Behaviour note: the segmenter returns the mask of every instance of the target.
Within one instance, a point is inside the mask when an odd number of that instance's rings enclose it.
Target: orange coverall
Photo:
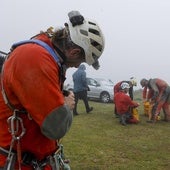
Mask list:
[[[5,64],[4,73],[4,88],[10,101],[16,108],[20,109],[24,107],[27,110],[28,114],[20,114],[26,131],[25,135],[21,138],[20,143],[21,151],[23,152],[27,151],[33,153],[38,160],[42,160],[47,156],[55,152],[58,148],[56,140],[50,139],[41,133],[41,129],[43,122],[49,114],[54,109],[63,105],[64,103],[64,97],[62,93],[61,87],[62,83],[60,79],[60,72],[59,67],[55,61],[50,55],[46,49],[36,44],[30,43],[17,47],[11,54],[9,58]],[[4,102],[1,92],[0,95],[0,146],[8,150],[11,142],[11,135],[8,130],[7,120],[13,113]],[[44,33],[37,38],[45,42],[52,47],[52,45],[48,37]],[[0,167],[3,166],[6,158],[5,156],[0,154]],[[31,170],[32,167],[22,165],[22,170]],[[16,145],[13,149],[17,150]]]

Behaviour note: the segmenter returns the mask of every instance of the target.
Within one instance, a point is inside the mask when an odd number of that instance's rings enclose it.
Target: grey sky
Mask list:
[[[79,0],[64,0],[60,1],[56,0],[50,0],[46,1],[38,0],[1,0],[1,8],[0,15],[1,19],[0,36],[1,40],[0,45],[0,50],[7,51],[13,43],[22,40],[27,39],[36,34],[41,30],[45,30],[51,26],[57,27],[58,26],[63,26],[64,23],[68,21],[67,13],[71,10],[78,10],[87,18],[91,18],[97,21],[99,25],[100,25],[105,36],[105,49],[103,54],[100,59],[100,70],[96,71],[87,65],[87,75],[91,75],[94,77],[106,77],[112,79],[114,83],[120,80],[127,80],[134,75],[138,81],[143,77],[150,78],[160,77],[170,83],[170,35],[170,0],[92,0],[81,1]],[[71,76],[75,69],[68,69],[67,75],[70,82]],[[137,86],[140,87],[139,82]]]

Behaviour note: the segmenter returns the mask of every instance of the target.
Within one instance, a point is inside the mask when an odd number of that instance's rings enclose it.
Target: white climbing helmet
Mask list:
[[[127,88],[128,90],[130,88],[129,84],[125,82],[121,84],[121,89],[123,90]]]
[[[96,22],[91,20],[85,19],[84,18],[78,11],[72,11],[68,13],[69,19],[68,25],[69,27],[70,37],[73,42],[84,49],[85,55],[86,64],[91,65],[96,69],[100,68],[99,67],[99,63],[98,60],[99,58],[102,54],[105,46],[104,37],[101,30]]]

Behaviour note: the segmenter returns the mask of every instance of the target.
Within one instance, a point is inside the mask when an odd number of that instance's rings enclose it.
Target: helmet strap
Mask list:
[[[59,55],[63,60],[64,64],[66,62],[67,58],[63,52],[56,46],[53,44],[54,49],[56,50]]]

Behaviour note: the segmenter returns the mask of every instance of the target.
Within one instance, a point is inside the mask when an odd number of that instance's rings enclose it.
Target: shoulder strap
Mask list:
[[[60,68],[61,66],[61,64],[59,58],[53,49],[46,43],[40,40],[36,39],[32,39],[30,40],[26,40],[18,42],[12,45],[12,49],[14,49],[19,46],[25,44],[30,43],[34,43],[39,45],[46,49],[51,55],[58,64]]]
[[[151,83],[152,79],[149,79],[148,82],[148,86],[151,90]]]
[[[55,52],[49,45],[42,41],[37,39],[32,39],[30,40],[26,40],[15,43],[12,45],[11,50],[13,50],[19,46],[25,44],[30,43],[34,43],[39,45],[46,49],[50,54],[59,66],[61,68],[62,68],[59,58]],[[10,109],[14,111],[15,109],[15,108],[10,102],[8,98],[4,89],[3,82],[3,67],[2,65],[1,81],[2,94],[5,102],[8,106]],[[22,111],[21,109],[19,112],[27,112],[24,110]]]

